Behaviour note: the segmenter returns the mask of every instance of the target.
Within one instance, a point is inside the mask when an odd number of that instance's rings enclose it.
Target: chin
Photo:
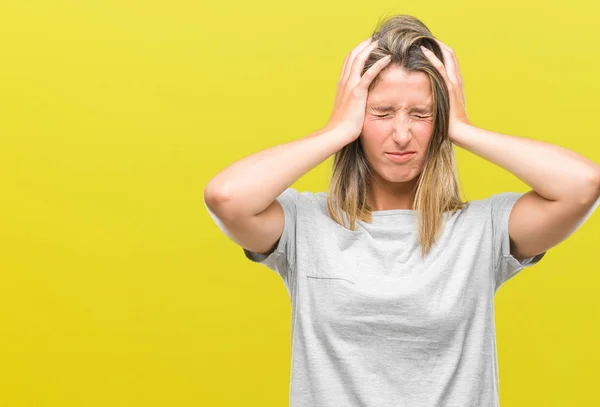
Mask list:
[[[395,170],[391,171],[384,171],[379,173],[379,176],[386,181],[395,183],[400,182],[407,182],[411,181],[418,175],[413,172],[413,168],[401,169],[396,168]]]

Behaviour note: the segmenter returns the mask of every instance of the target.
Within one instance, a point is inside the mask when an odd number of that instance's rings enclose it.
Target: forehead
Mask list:
[[[429,78],[426,73],[418,71],[409,72],[402,68],[393,66],[380,73],[377,84],[369,93],[367,99],[367,103],[370,107],[382,104],[390,104],[398,107],[431,106],[432,100],[432,96]]]

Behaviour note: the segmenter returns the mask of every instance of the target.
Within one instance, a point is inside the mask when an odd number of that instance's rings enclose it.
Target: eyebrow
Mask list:
[[[396,110],[395,109],[395,107],[390,105],[380,105],[376,106],[373,106],[369,107],[370,110],[385,113]],[[412,112],[425,113],[425,114],[429,113],[433,113],[431,107],[414,107],[409,110]]]

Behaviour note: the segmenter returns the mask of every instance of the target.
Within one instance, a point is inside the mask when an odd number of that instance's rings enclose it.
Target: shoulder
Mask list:
[[[324,192],[300,191],[294,187],[289,187],[280,194],[277,199],[283,206],[293,210],[298,213],[307,214],[311,212],[322,212],[327,210],[327,194]]]
[[[289,187],[281,193],[280,197],[292,198],[299,201],[299,203],[310,204],[310,203],[315,204],[319,202],[326,202],[327,198],[327,193],[323,192],[301,191],[293,187]]]
[[[492,214],[499,211],[503,211],[510,210],[514,205],[526,192],[519,192],[507,191],[505,192],[501,192],[489,195],[490,196],[480,199],[471,201],[474,205],[482,208]]]

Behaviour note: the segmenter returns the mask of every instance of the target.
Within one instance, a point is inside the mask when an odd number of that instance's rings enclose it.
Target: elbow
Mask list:
[[[206,204],[210,207],[224,201],[226,198],[225,190],[222,187],[216,186],[210,182],[204,187],[203,197]]]
[[[591,177],[591,183],[593,187],[593,191],[595,192],[595,197],[596,199],[600,197],[600,166],[596,166],[596,169]]]
[[[588,205],[596,203],[600,198],[600,169],[598,169],[588,178],[586,183],[587,187],[586,189],[587,191],[584,195],[584,204]]]
[[[225,202],[229,201],[228,200],[227,195],[225,189],[214,185],[209,182],[204,189],[203,195],[204,203],[206,208],[212,216],[218,216],[221,220],[225,218],[228,211],[224,210]]]
[[[233,199],[226,186],[221,186],[216,184],[212,185],[209,183],[204,190],[204,199],[205,205],[211,216],[217,217],[223,221],[232,222],[240,218],[244,218],[250,216],[248,213],[248,206],[237,198]]]

